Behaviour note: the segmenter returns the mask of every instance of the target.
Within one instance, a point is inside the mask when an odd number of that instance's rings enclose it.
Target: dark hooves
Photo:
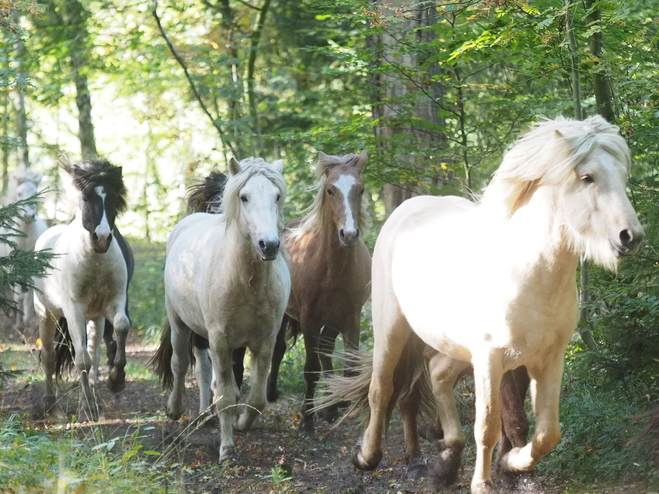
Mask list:
[[[429,472],[428,468],[425,461],[421,458],[417,458],[409,461],[407,469],[407,478],[410,480],[415,480],[427,477]]]
[[[110,391],[117,393],[121,391],[125,388],[125,372],[124,368],[114,366],[111,371],[107,384]]]
[[[313,426],[314,425],[306,423],[308,424],[301,424],[299,428],[298,429],[298,433],[301,435],[305,437],[314,437],[315,435],[315,431]]]
[[[278,389],[272,390],[268,389],[267,394],[267,398],[268,402],[272,403],[277,401],[280,395],[280,390]]]
[[[340,414],[338,408],[334,407],[332,407],[322,410],[317,414],[328,423],[333,423],[339,418]]]

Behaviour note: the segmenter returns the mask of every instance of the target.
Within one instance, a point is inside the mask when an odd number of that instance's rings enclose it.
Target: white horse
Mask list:
[[[598,116],[580,122],[559,118],[537,124],[510,149],[478,205],[460,197],[419,197],[406,201],[388,218],[377,239],[373,260],[372,307],[374,333],[373,370],[369,391],[370,419],[359,451],[354,452],[353,463],[360,469],[374,469],[382,457],[381,439],[392,396],[396,367],[419,365],[419,354],[400,356],[413,332],[426,344],[450,358],[431,366],[432,384],[444,433],[442,461],[460,454],[465,441],[454,402],[453,387],[457,374],[469,364],[473,364],[476,399],[475,437],[477,448],[476,466],[471,486],[472,493],[492,493],[491,455],[500,435],[499,392],[503,373],[524,364],[529,372],[536,423],[534,437],[525,447],[512,449],[500,461],[504,471],[529,471],[556,446],[560,438],[558,410],[565,349],[578,321],[578,299],[575,275],[580,254],[614,271],[620,258],[634,254],[645,234],[626,195],[625,184],[630,165],[630,153],[617,128]],[[459,461],[448,466],[457,469]]]
[[[52,267],[43,278],[35,278],[35,308],[40,321],[40,336],[42,343],[41,359],[46,381],[44,400],[45,411],[49,411],[55,403],[55,355],[54,341],[59,322],[66,325],[72,341],[76,368],[80,376],[82,413],[95,420],[98,413],[90,385],[95,385],[99,360],[98,347],[102,338],[106,319],[112,322],[117,335],[118,349],[110,379],[123,379],[125,362],[125,341],[130,326],[126,311],[127,267],[119,242],[113,239],[115,217],[126,208],[122,169],[104,160],[92,160],[64,166],[79,197],[75,217],[71,223],[51,227],[37,241],[36,250],[51,250],[56,256],[51,263]],[[120,384],[109,383],[110,388],[119,388]]]
[[[16,248],[27,251],[34,250],[37,238],[47,230],[47,223],[39,216],[35,205],[26,204],[22,206],[23,213],[15,227],[25,236],[13,236],[12,240],[16,243]],[[9,193],[5,199],[8,203],[29,199],[37,194],[42,175],[28,168],[19,167],[13,170],[10,175]],[[15,328],[21,330],[25,327],[31,326],[35,321],[35,317],[32,288],[23,292],[18,286],[14,291],[14,299],[17,310],[15,324]],[[0,247],[0,258],[9,255],[12,249],[9,245],[2,243]]]
[[[232,417],[239,393],[232,370],[232,350],[247,346],[252,354],[251,389],[246,405],[235,423],[238,430],[248,430],[266,403],[266,381],[275,340],[289,297],[291,281],[284,245],[280,243],[283,228],[282,215],[285,187],[282,175],[283,161],[279,160],[270,164],[259,158],[248,158],[240,163],[231,158],[220,214],[196,213],[186,217],[177,224],[168,240],[165,273],[166,310],[168,320],[154,362],[166,386],[170,383],[174,385],[167,404],[167,413],[173,419],[179,419],[183,412],[184,378],[190,362],[189,355],[191,335],[197,335],[209,340],[211,370],[206,353],[196,350],[196,371],[200,394],[200,412],[210,407],[211,373],[216,377],[215,408],[219,411],[221,434],[220,461],[229,458],[234,452]]]

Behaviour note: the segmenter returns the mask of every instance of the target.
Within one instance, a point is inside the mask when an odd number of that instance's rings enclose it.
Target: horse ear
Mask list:
[[[238,161],[233,157],[232,157],[229,162],[228,167],[230,175],[235,175],[239,173],[242,169]]]
[[[271,163],[271,168],[272,168],[276,171],[281,174],[283,173],[284,164],[284,160],[282,158]]]
[[[43,177],[43,174],[37,173],[34,178],[34,183],[38,185],[41,181]]]
[[[558,130],[554,130],[554,134],[557,139],[563,139],[564,137],[562,133]]]
[[[320,150],[318,153],[318,162],[316,166],[316,174],[318,178],[322,178],[323,175],[327,173],[331,166],[335,164],[333,157],[327,155]]]
[[[355,165],[359,171],[361,173],[365,167],[366,163],[368,159],[368,155],[366,150],[365,150],[361,152]]]

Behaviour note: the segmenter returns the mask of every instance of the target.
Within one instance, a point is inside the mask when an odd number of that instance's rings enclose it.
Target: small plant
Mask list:
[[[279,493],[285,492],[289,489],[287,484],[292,478],[292,470],[291,466],[285,463],[281,463],[271,469],[270,475],[263,476],[264,479],[271,479],[273,488],[274,489],[270,492]]]

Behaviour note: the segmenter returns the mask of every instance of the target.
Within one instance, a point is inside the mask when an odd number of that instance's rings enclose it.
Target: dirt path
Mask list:
[[[86,434],[95,427],[106,441],[113,438],[130,438],[139,433],[143,447],[163,454],[161,461],[167,468],[176,469],[180,484],[184,484],[189,492],[235,494],[248,492],[331,493],[432,493],[427,479],[407,480],[403,453],[403,441],[401,425],[397,419],[393,420],[385,447],[385,455],[379,468],[373,472],[360,472],[350,465],[350,455],[361,436],[362,425],[354,421],[333,430],[323,420],[318,420],[316,438],[305,438],[296,433],[300,398],[284,395],[278,402],[269,405],[251,432],[236,434],[239,459],[230,465],[218,465],[218,435],[214,425],[197,426],[189,419],[195,416],[198,405],[195,387],[189,382],[187,398],[187,412],[182,421],[174,422],[164,416],[165,394],[160,391],[154,378],[143,369],[151,353],[151,348],[138,345],[130,345],[128,357],[130,365],[125,391],[113,396],[103,384],[98,391],[102,410],[99,422],[91,424],[71,424],[69,419],[62,418],[58,423],[79,429],[81,434]],[[14,369],[24,371],[21,375],[8,379],[0,391],[0,418],[5,419],[13,414],[34,426],[58,424],[57,419],[44,422],[40,416],[41,382],[39,375],[36,346],[0,344],[0,367],[5,370]],[[580,490],[569,490],[550,479],[535,476],[522,480],[517,487],[509,486],[502,489],[505,493],[526,492],[549,494],[585,492]],[[60,394],[63,417],[76,412],[77,396],[74,381],[63,382]],[[457,494],[469,493],[470,465],[463,472],[453,492]],[[588,491],[611,494],[645,494],[647,490],[635,490],[634,486],[626,486],[624,490],[595,489]],[[423,446],[426,457],[434,457],[434,448],[426,442]],[[272,472],[277,466],[286,479],[282,479]]]

